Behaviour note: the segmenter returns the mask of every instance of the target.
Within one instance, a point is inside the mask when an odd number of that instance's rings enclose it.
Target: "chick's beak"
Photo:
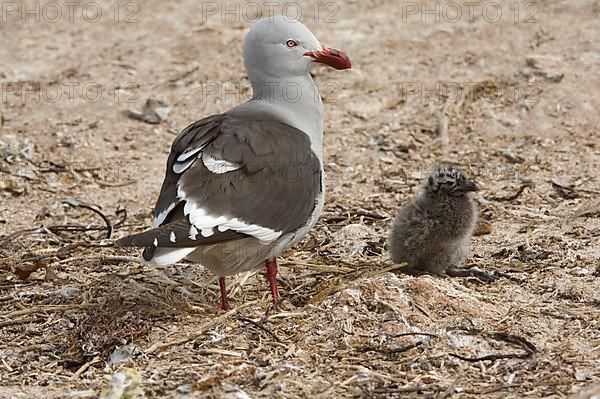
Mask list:
[[[307,52],[303,55],[313,58],[314,62],[324,64],[334,68],[338,70],[349,69],[352,67],[351,60],[347,54],[339,50],[331,48],[323,47],[322,51],[313,51]]]
[[[480,188],[479,188],[478,184],[472,181],[468,180],[461,186],[461,191],[466,192],[470,192],[479,191]]]

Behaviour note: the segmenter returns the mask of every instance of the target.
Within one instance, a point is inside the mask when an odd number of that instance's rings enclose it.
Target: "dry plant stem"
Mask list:
[[[395,354],[405,352],[411,349],[417,348],[425,343],[427,343],[423,341],[418,341],[411,344],[409,344],[396,348],[380,350],[379,351],[384,353]]]
[[[439,336],[438,335],[430,333],[416,332],[411,332],[407,333],[403,333],[391,335],[388,337],[395,338],[407,336],[425,336],[433,338],[437,338]]]
[[[41,228],[27,229],[19,230],[10,234],[2,239],[1,241],[0,239],[0,245],[4,245],[4,244],[13,240],[18,237],[25,235],[35,234],[38,233],[42,233],[46,231],[46,228],[42,227]]]
[[[100,357],[99,356],[95,356],[92,360],[89,361],[84,364],[73,374],[72,379],[78,379],[81,375],[83,373],[92,365],[101,361]]]
[[[392,393],[420,393],[431,392],[433,393],[446,391],[448,387],[430,387],[417,386],[413,387],[395,387],[375,388],[369,392],[379,394]]]
[[[238,320],[246,322],[256,327],[265,332],[275,339],[278,343],[283,343],[283,341],[272,331],[265,326],[263,325],[263,321],[257,322],[248,318],[243,317],[239,317]]]
[[[375,388],[367,393],[383,394],[404,393],[421,393],[425,394],[426,392],[447,394],[441,397],[450,397],[454,390],[455,384],[444,387],[427,387],[423,386],[407,387],[392,387]],[[507,384],[483,390],[466,389],[461,391],[467,394],[484,395],[497,392],[508,389],[521,387],[521,384]],[[440,396],[436,396],[438,399]]]
[[[5,319],[9,319],[14,317],[38,313],[61,312],[66,310],[81,309],[88,308],[92,306],[88,304],[66,304],[64,305],[41,305],[35,306],[21,310],[8,313],[0,316],[4,317]]]
[[[533,183],[531,182],[524,182],[520,187],[516,193],[512,195],[504,197],[494,197],[490,198],[490,200],[495,201],[512,201],[518,198],[519,198],[526,188],[530,188],[534,187]]]
[[[450,356],[469,362],[494,361],[504,359],[524,359],[532,357],[537,352],[537,348],[532,344],[523,338],[518,336],[501,332],[496,332],[492,333],[483,333],[483,335],[495,340],[507,342],[520,346],[525,351],[522,353],[494,354],[471,358],[452,353],[449,353]],[[471,329],[466,331],[472,335],[480,333],[480,331]]]
[[[29,318],[18,319],[14,320],[10,320],[0,321],[0,328],[21,324],[36,322],[40,320],[40,318],[33,318],[29,317]]]
[[[95,206],[80,202],[81,201],[71,199],[67,199],[62,202],[74,207],[78,207],[90,210],[100,216],[106,225],[107,233],[106,239],[110,239],[113,231],[113,227],[107,216],[96,206]]]
[[[351,284],[351,281],[348,281],[342,284],[341,284],[336,280],[333,284],[329,286],[322,290],[309,300],[308,304],[315,304],[322,301],[329,296],[346,288]],[[394,265],[387,266],[383,268],[367,274],[362,277],[364,278],[371,278],[376,276],[393,270],[400,269],[406,266],[405,264],[392,264]]]
[[[88,226],[72,224],[66,224],[64,225],[53,225],[46,227],[42,227],[30,229],[19,230],[8,235],[0,240],[0,245],[3,245],[19,237],[28,235],[41,234],[55,233],[63,231],[72,232],[76,232],[99,231],[107,229],[107,227],[92,226]]]
[[[194,66],[194,67],[184,73],[167,80],[167,83],[173,84],[179,81],[187,78],[197,71],[198,71],[200,67],[198,66]],[[161,84],[162,83],[158,83],[155,87]]]
[[[113,227],[115,228],[120,227],[124,225],[126,221],[128,216],[127,209],[123,208],[118,208],[115,212],[115,213],[118,217],[120,215],[121,217],[122,218],[115,223],[114,223]]]
[[[137,183],[137,180],[131,179],[124,182],[116,183],[97,181],[95,181],[95,183],[102,187],[109,187],[113,188],[118,187],[123,187],[131,185]],[[111,237],[106,237],[109,238]]]
[[[194,352],[199,354],[200,355],[212,355],[216,354],[225,356],[236,357],[242,357],[244,353],[238,352],[219,349],[205,348],[201,348],[203,349],[198,349]]]
[[[162,351],[172,346],[178,346],[189,342],[194,341],[204,335],[205,332],[223,323],[223,322],[241,311],[241,310],[257,304],[259,301],[251,301],[253,302],[248,302],[236,308],[230,310],[226,313],[219,316],[205,323],[195,330],[194,333],[186,337],[167,342],[159,342],[152,345],[144,351],[146,354],[150,354]]]

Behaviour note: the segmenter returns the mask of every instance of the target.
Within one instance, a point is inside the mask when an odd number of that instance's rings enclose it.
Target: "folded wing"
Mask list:
[[[183,130],[173,143],[161,192],[155,207],[153,229],[117,240],[117,245],[145,247],[144,256],[148,261],[156,248],[190,248],[244,238],[253,237],[266,245],[286,234],[295,231],[305,224],[314,210],[321,187],[320,162],[311,150],[309,137],[301,131],[280,122],[269,120],[251,120],[231,117],[223,114],[202,119]]]

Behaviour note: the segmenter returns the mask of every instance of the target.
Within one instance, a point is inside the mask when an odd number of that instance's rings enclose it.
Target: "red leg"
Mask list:
[[[223,310],[229,310],[229,305],[227,293],[225,284],[225,280],[224,276],[219,278],[219,282],[221,297],[221,303],[220,308]]]
[[[279,301],[279,296],[276,278],[278,269],[278,266],[276,258],[272,258],[264,262],[267,270],[267,278],[269,282],[271,290],[273,302],[276,305]]]

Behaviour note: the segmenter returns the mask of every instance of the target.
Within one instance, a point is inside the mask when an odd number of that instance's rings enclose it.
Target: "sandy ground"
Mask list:
[[[257,7],[234,3],[150,0],[138,3],[82,2],[78,4],[2,2],[0,33],[0,392],[2,398],[93,397],[107,387],[107,379],[126,368],[137,370],[146,397],[197,398],[470,397],[589,397],[600,394],[600,150],[599,145],[600,3],[591,1],[497,2],[490,6],[437,2],[366,1],[277,3],[272,11],[293,16],[301,8],[302,19],[325,44],[345,50],[355,62],[352,71],[314,70],[325,100],[327,197],[324,216],[304,241],[284,254],[280,282],[283,303],[270,311],[267,285],[260,271],[228,279],[234,311],[225,314],[210,308],[219,291],[214,277],[200,267],[183,263],[159,272],[129,260],[136,253],[111,248],[102,219],[92,211],[63,202],[71,199],[100,207],[115,227],[113,238],[148,227],[171,141],[189,122],[226,109],[248,97],[248,85],[241,63],[241,44]],[[424,173],[442,160],[454,163],[481,183],[479,228],[468,263],[503,277],[494,283],[423,276],[415,278],[395,273],[384,245],[395,211],[414,194]],[[167,121],[153,126],[127,117],[122,111],[140,108],[148,97],[161,99],[172,107]]]

